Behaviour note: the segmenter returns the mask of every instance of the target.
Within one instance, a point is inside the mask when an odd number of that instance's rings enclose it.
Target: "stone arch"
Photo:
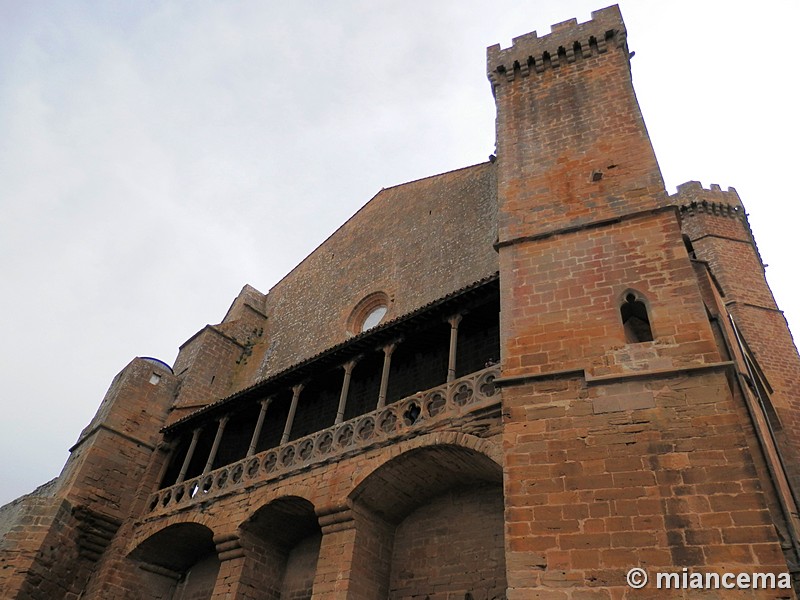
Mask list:
[[[209,515],[194,511],[177,514],[148,523],[136,531],[129,543],[127,545],[127,552],[129,556],[139,546],[145,541],[162,531],[174,526],[191,524],[201,526],[212,532],[212,537],[219,534],[216,527],[211,526],[211,519]]]
[[[389,463],[405,454],[425,447],[450,446],[462,448],[469,454],[478,454],[495,463],[501,472],[503,463],[502,449],[499,444],[486,439],[467,434],[455,432],[436,432],[422,435],[394,444],[391,454],[386,453],[381,456],[380,462],[372,464],[370,469],[358,474],[354,480],[352,490],[348,496],[349,500],[356,500],[359,493],[358,488],[374,473]]]
[[[247,517],[238,524],[237,529],[239,529],[252,518],[255,513],[276,501],[289,498],[293,498],[306,503],[313,508],[315,512],[318,512],[318,499],[316,496],[316,491],[309,487],[305,480],[288,482],[284,480],[274,483],[276,484],[254,489],[251,493],[251,506],[254,507]]]
[[[129,566],[136,567],[128,570],[130,574],[126,582],[131,591],[137,592],[137,597],[149,600],[163,600],[175,598],[190,598],[197,600],[209,599],[214,588],[220,566],[215,547],[213,532],[207,526],[193,522],[184,522],[168,525],[153,533],[137,544],[127,557]]]
[[[356,548],[357,564],[366,563],[375,583],[372,596],[398,600],[402,598],[441,594],[448,597],[481,598],[503,597],[506,591],[505,570],[502,468],[490,453],[480,451],[462,437],[434,434],[430,440],[412,445],[374,469],[356,485],[349,496],[356,513],[369,515],[360,522],[367,525],[359,533],[364,546]]]
[[[283,495],[268,502],[253,512],[239,527],[239,541],[245,553],[246,564],[241,578],[242,584],[250,589],[241,591],[248,597],[247,592],[256,593],[265,598],[290,598],[294,600],[303,600],[311,598],[322,535],[314,504],[301,496]]]

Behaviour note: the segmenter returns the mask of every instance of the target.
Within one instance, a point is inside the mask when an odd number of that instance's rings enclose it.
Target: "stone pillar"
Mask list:
[[[240,530],[236,533],[221,534],[214,537],[217,552],[220,563],[220,567],[211,600],[256,600],[262,598],[279,598],[285,567],[285,556],[283,551],[276,546],[261,538]]]
[[[340,507],[320,516],[319,520],[323,533],[313,587],[313,599],[318,600],[371,600],[388,597],[389,574],[393,529],[380,519],[358,507]]]
[[[293,395],[289,412],[283,434],[280,443],[282,445],[288,442],[289,440],[299,398],[301,392],[304,387],[304,383],[293,385]]]
[[[253,435],[246,456],[248,457],[252,456],[255,452],[258,440],[260,436],[268,407],[272,401],[272,397],[269,397],[260,401],[261,407]]]
[[[335,420],[335,424],[343,423],[350,383],[353,370],[359,358],[355,358],[342,365],[344,372],[344,377],[337,412]]]
[[[380,387],[377,409],[383,408],[385,406],[388,386],[389,375],[391,363],[391,356],[401,340],[398,340],[386,345],[382,349],[384,353],[384,359]]]
[[[215,544],[220,566],[216,582],[210,600],[226,600],[247,597],[238,593],[245,565],[245,552],[241,545],[239,538],[236,534],[223,534],[214,536],[213,540]]]
[[[194,453],[202,428],[196,428],[193,432],[192,438],[177,479],[175,483],[176,485],[183,482],[184,480]]]
[[[227,415],[219,419],[217,431],[215,436],[209,456],[203,471],[203,475],[209,472],[212,468],[225,427],[229,418]]]
[[[456,355],[457,351],[458,329],[460,323],[462,319],[462,315],[459,313],[448,318],[447,320],[450,325],[450,335],[449,354],[447,378],[447,383],[454,381],[456,376]]]

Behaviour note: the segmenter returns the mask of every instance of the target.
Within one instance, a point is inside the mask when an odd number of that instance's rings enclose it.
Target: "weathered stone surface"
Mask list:
[[[798,455],[800,359],[771,293],[737,192],[688,182],[668,196],[633,92],[625,28],[617,7],[609,7],[584,24],[565,20],[545,36],[521,35],[509,49],[489,48],[487,67],[497,105],[497,155],[489,162],[383,190],[265,295],[246,285],[220,324],[206,326],[182,345],[173,369],[150,359],[136,359],[119,374],[56,481],[0,509],[0,597],[19,600],[160,599],[564,599],[655,597],[653,588],[634,593],[625,583],[626,570],[779,573],[797,569],[800,527],[791,487],[800,483]],[[375,310],[386,313],[377,325],[362,331],[364,320]],[[793,590],[758,590],[753,597],[788,597]]]

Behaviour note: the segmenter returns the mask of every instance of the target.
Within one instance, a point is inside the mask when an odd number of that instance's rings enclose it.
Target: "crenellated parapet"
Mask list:
[[[533,72],[539,74],[550,68],[556,69],[561,66],[607,52],[610,47],[626,48],[626,31],[618,6],[613,6],[592,12],[592,20],[579,24],[575,18],[551,26],[551,33],[538,38],[536,31],[514,38],[510,48],[503,49],[497,44],[487,49],[487,64],[488,76],[494,89],[504,81],[513,81],[518,75],[524,77]]]
[[[677,186],[677,193],[670,196],[670,200],[679,207],[683,214],[702,213],[735,218],[745,218],[744,208],[737,191],[732,186],[723,191],[718,184],[711,184],[709,189],[705,189],[699,181],[690,181]]]
[[[677,192],[669,197],[670,202],[680,210],[682,232],[690,244],[693,256],[708,263],[729,298],[759,306],[774,308],[774,301],[763,279],[765,267],[753,235],[744,206],[738,193],[732,186],[724,190],[717,184],[712,184],[706,189],[699,181],[690,181],[677,186]]]
[[[679,208],[682,218],[682,229],[692,242],[709,236],[732,240],[736,240],[752,245],[762,272],[764,268],[763,262],[755,242],[743,204],[735,188],[731,187],[724,191],[719,184],[711,184],[707,190],[699,181],[690,181],[677,186],[677,193],[670,196],[670,201]]]

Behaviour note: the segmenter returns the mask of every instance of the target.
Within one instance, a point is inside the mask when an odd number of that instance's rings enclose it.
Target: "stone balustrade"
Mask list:
[[[147,506],[149,515],[170,513],[203,501],[222,496],[292,474],[299,470],[361,452],[369,448],[390,444],[395,439],[414,431],[425,431],[440,422],[499,403],[499,393],[493,382],[500,374],[499,365],[490,367],[426,391],[415,394],[366,414],[240,460],[202,475],[160,490],[151,495]]]

